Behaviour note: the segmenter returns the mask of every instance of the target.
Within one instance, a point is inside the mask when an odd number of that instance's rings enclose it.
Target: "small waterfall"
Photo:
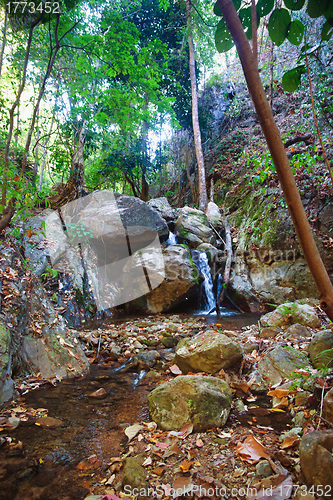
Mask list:
[[[208,258],[205,252],[200,252],[198,260],[197,265],[204,279],[202,286],[202,291],[200,303],[200,309],[201,307],[200,313],[207,313],[214,307],[216,303],[213,288],[213,283],[211,274],[211,270],[208,262]]]
[[[175,234],[170,231],[169,230],[169,234],[167,242],[168,245],[175,245],[179,242],[177,242],[177,238]]]

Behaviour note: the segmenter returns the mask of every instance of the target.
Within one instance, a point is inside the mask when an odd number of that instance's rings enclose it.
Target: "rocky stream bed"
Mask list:
[[[111,323],[77,333],[91,364],[88,375],[62,381],[38,377],[19,379],[16,383],[17,397],[2,406],[0,416],[0,500],[53,500],[139,498],[246,498],[251,499],[328,498],[332,496],[333,466],[332,395],[330,370],[310,368],[308,353],[313,362],[319,351],[330,351],[325,340],[333,334],[317,308],[306,303],[287,305],[287,312],[281,307],[261,319],[239,316],[239,322],[231,317],[222,318],[220,323],[209,323],[206,318],[181,315],[160,315]],[[153,398],[152,393],[167,390],[169,406]],[[195,391],[188,385],[184,387],[184,378],[186,383],[195,378]],[[206,407],[199,411],[202,400]]]

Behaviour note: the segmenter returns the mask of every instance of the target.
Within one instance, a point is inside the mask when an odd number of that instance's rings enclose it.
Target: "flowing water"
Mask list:
[[[211,274],[211,270],[209,264],[207,254],[204,252],[200,252],[197,262],[198,269],[201,273],[203,278],[203,282],[201,286],[200,309],[197,314],[204,314],[208,312],[215,307],[216,301],[213,289],[213,283]]]

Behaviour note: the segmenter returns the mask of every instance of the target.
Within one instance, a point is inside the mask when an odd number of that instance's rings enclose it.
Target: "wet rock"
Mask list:
[[[104,399],[106,397],[107,393],[107,391],[103,388],[101,388],[97,390],[90,394],[89,395],[90,398],[100,399]]]
[[[41,417],[35,421],[36,425],[43,427],[52,428],[56,428],[61,426],[64,425],[63,421],[57,418],[46,416],[45,417]]]
[[[325,396],[324,398],[323,407],[323,417],[329,422],[333,424],[333,388],[331,388]]]
[[[136,488],[143,489],[148,489],[149,485],[146,479],[147,475],[147,471],[142,467],[142,464],[146,458],[144,452],[134,457],[128,457],[125,461],[122,474],[122,486],[125,490],[126,485],[129,490]]]
[[[279,327],[296,323],[314,328],[320,327],[321,323],[318,317],[314,306],[306,303],[300,303],[303,301],[298,301],[294,302],[287,302],[279,306],[273,311],[264,315],[260,319],[260,323],[262,327]]]
[[[175,222],[178,216],[178,210],[171,207],[166,197],[159,197],[161,198],[157,198],[149,200],[147,204],[150,207],[154,210],[164,219],[169,223],[171,222]]]
[[[290,379],[293,371],[301,366],[307,366],[309,361],[307,355],[289,346],[279,346],[269,352],[262,358],[260,360],[258,364],[258,371],[262,378],[264,385],[268,388],[280,382],[285,379]]]
[[[171,348],[176,346],[178,342],[178,340],[174,337],[170,336],[168,337],[164,337],[161,341],[162,345],[167,348]]]
[[[198,251],[201,252],[205,252],[207,255],[209,261],[214,261],[218,255],[219,252],[217,248],[214,246],[208,243],[201,243],[197,248]]]
[[[223,220],[219,208],[215,203],[210,201],[207,206],[206,211],[206,215],[209,222],[210,223],[216,228],[222,228],[223,226]]]
[[[148,395],[148,401],[151,418],[158,424],[161,429],[168,430],[175,430],[180,429],[183,425],[192,424],[195,431],[203,431],[215,427],[222,427],[225,423],[228,417],[231,407],[232,395],[228,384],[224,381],[213,377],[197,375],[188,375],[186,376],[178,376],[174,379],[170,381],[160,385]]]
[[[310,343],[308,347],[308,351],[311,361],[316,368],[320,368],[324,365],[329,367],[333,366],[333,334],[331,329],[327,329],[318,332],[313,338]]]
[[[283,333],[283,338],[289,339],[290,338],[294,338],[298,339],[309,338],[312,336],[312,332],[310,328],[301,324],[297,323],[295,323],[285,330],[284,335]]]
[[[214,373],[221,369],[225,369],[230,367],[237,363],[242,358],[243,352],[241,346],[237,343],[231,340],[226,335],[217,333],[214,331],[208,331],[204,333],[200,333],[189,339],[182,339],[178,344],[175,353],[175,362],[184,373],[191,371]]]
[[[199,272],[192,259],[188,248],[182,245],[172,245],[162,251],[164,259],[165,277],[162,283],[156,288],[147,294],[126,305],[127,312],[131,312],[132,310],[151,313],[166,312],[177,305],[184,302],[198,291],[199,281]],[[147,269],[156,269],[156,256],[152,250],[148,259],[148,252],[145,252],[145,261]],[[137,262],[140,269],[142,268],[141,257]]]
[[[268,327],[262,327],[264,328],[260,328],[259,337],[263,339],[267,339],[276,337],[281,331],[281,329],[280,328]]]
[[[187,206],[179,210],[180,214],[176,222],[175,230],[179,240],[188,244],[192,248],[197,248],[200,244],[205,243],[215,244],[215,237],[213,232],[209,225],[207,217],[205,213],[199,210]]]
[[[332,453],[333,449],[333,433],[332,429],[327,431],[314,431],[304,436],[301,441],[299,450],[300,454],[300,458],[301,468],[307,483],[315,486],[328,487],[323,491],[329,494],[324,496],[327,498],[333,498],[333,457]]]

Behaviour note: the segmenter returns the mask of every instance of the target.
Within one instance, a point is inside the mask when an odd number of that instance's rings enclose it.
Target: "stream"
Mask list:
[[[89,480],[98,482],[99,473],[105,476],[109,461],[123,452],[122,445],[128,442],[123,429],[137,422],[149,422],[147,395],[152,388],[152,382],[144,376],[145,372],[136,373],[130,372],[124,373],[120,370],[100,365],[91,365],[90,373],[85,377],[65,380],[54,386],[47,384],[33,391],[28,392],[17,401],[18,413],[23,408],[37,410],[48,409],[47,416],[61,420],[61,426],[53,428],[36,425],[36,416],[20,422],[17,428],[0,434],[14,438],[13,447],[9,451],[7,446],[0,447],[0,500],[37,500],[83,499],[86,494],[85,483],[82,477],[82,469],[88,458],[95,455],[96,467],[89,475]],[[248,325],[257,321],[257,316],[234,314],[217,319],[217,316],[206,317],[207,323],[217,322],[230,329]],[[104,399],[96,399],[89,396],[101,387],[105,389],[106,395]],[[21,442],[21,447],[14,445]]]

